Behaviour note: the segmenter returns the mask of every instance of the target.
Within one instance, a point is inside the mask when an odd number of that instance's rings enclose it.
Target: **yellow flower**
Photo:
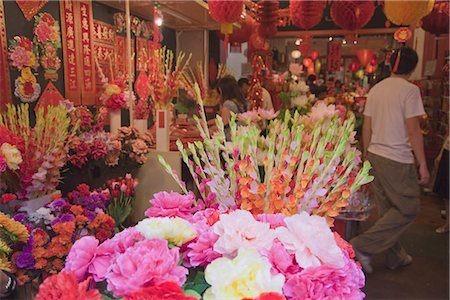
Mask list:
[[[8,272],[12,272],[12,267],[11,263],[6,256],[0,254],[0,270],[6,271]]]
[[[120,87],[115,84],[107,84],[104,92],[107,97],[107,98],[114,94],[117,94],[121,92],[121,91]]]
[[[276,292],[281,294],[285,279],[282,274],[274,275],[271,272],[271,264],[267,258],[261,256],[256,250],[241,248],[239,251],[238,256],[231,260],[225,257],[219,258],[215,260],[205,268],[205,279],[211,286],[204,294],[204,300],[255,298],[265,292]]]
[[[0,241],[0,254],[9,254],[12,250],[5,241],[1,240]]]
[[[18,242],[25,242],[29,239],[29,234],[27,228],[22,224],[18,222],[11,219],[7,216],[4,213],[0,212],[0,228],[2,228],[12,234],[16,237]]]
[[[30,66],[35,66],[36,62],[36,56],[30,51],[29,50],[28,54],[30,58],[29,63]]]
[[[36,81],[36,79],[33,74],[31,70],[32,69],[28,67],[21,69],[21,81],[24,82],[30,82],[35,83]]]
[[[6,159],[6,163],[7,163],[9,169],[13,170],[17,170],[22,162],[22,157],[20,151],[14,146],[8,143],[3,143],[0,148],[0,151]]]
[[[173,245],[180,246],[196,237],[197,233],[192,224],[185,220],[178,217],[160,217],[156,218],[151,218],[145,219],[141,221],[136,225],[136,229],[146,238],[161,238],[166,240]]]

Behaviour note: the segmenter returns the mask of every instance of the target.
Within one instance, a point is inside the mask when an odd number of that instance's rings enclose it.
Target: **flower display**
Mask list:
[[[0,147],[0,151],[2,156],[4,157],[6,164],[9,169],[14,171],[18,169],[20,164],[23,162],[21,154],[17,147],[12,145],[8,143],[3,143]]]
[[[9,57],[11,61],[12,66],[16,69],[21,70],[26,67],[37,69],[38,65],[38,61],[37,57],[38,57],[37,49],[29,39],[25,37],[15,36],[13,40],[10,40],[9,53]]]
[[[33,102],[37,100],[41,92],[41,88],[36,78],[29,67],[25,67],[21,69],[21,74],[15,81],[15,88],[14,95],[20,98],[22,102],[27,102],[25,103]]]
[[[79,281],[85,280],[85,275],[95,254],[99,242],[96,238],[91,236],[87,236],[82,238],[74,243],[72,247],[70,252],[67,257],[64,271],[72,272]]]
[[[28,230],[25,226],[18,222],[10,218],[6,215],[0,212],[0,270],[3,270],[11,272],[13,268],[13,264],[11,262],[11,258],[14,246],[19,243],[23,243],[27,242],[29,238],[29,234]]]
[[[192,207],[195,203],[195,196],[192,192],[186,195],[180,195],[179,193],[171,192],[160,192],[156,193],[150,201],[151,207],[144,212],[147,217],[179,217],[185,219],[189,219],[196,210]]]
[[[123,108],[126,108],[128,104],[125,92],[118,84],[114,83],[107,83],[103,85],[104,90],[102,94],[101,93],[100,99],[105,107],[110,111],[117,111]]]
[[[136,128],[132,127],[120,127],[117,133],[110,136],[111,150],[109,150],[106,156],[106,164],[109,166],[113,166],[117,164],[120,157],[126,157],[131,159],[139,164],[143,164],[147,159],[146,153],[147,154],[154,140],[152,136],[147,132],[141,134]]]
[[[272,292],[281,293],[285,280],[284,276],[280,274],[274,275],[271,272],[271,264],[267,259],[258,254],[257,250],[251,250],[242,248],[234,259],[222,258],[218,258],[206,267],[205,274],[205,279],[211,286],[205,293],[203,297],[206,300],[213,299],[231,299],[254,298],[258,297],[261,293],[268,292]]]
[[[58,77],[57,71],[61,68],[61,60],[58,56],[57,52],[61,47],[60,29],[59,24],[48,12],[38,14],[35,18],[34,32],[35,36],[35,42],[39,47],[41,53],[40,60],[42,66],[45,70],[44,78],[56,81]]]
[[[159,217],[155,218],[151,218],[145,219],[141,221],[136,225],[136,229],[146,238],[159,238],[167,240],[172,245],[180,246],[189,241],[193,239],[197,236],[197,232],[189,222],[185,220],[178,217]]]
[[[125,297],[125,300],[145,300],[153,299],[176,300],[196,300],[197,298],[193,296],[186,296],[183,291],[176,283],[172,282],[164,282],[159,284],[147,287],[142,288],[141,290],[137,291],[130,295]]]

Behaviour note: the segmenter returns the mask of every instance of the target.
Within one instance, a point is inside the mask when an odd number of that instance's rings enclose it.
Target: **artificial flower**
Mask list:
[[[34,32],[37,37],[38,41],[43,44],[44,44],[50,40],[51,40],[51,34],[52,34],[54,29],[47,23],[45,22],[39,22],[37,26],[35,27]]]
[[[10,193],[6,194],[3,194],[1,197],[1,204],[7,204],[12,201],[17,199],[17,196],[15,194],[11,194]]]
[[[6,171],[7,167],[7,163],[6,158],[0,151],[0,174]]]
[[[313,215],[311,216],[304,212],[299,213],[301,214],[290,216],[285,218],[286,227],[280,227],[276,229],[277,237],[289,252],[294,253],[297,262],[300,267],[305,268],[324,265],[324,264],[337,267],[342,267],[344,263],[342,253],[340,249],[337,245],[333,235],[327,223],[325,218]]]
[[[253,249],[249,249],[241,248],[234,259],[223,258],[219,258],[210,263],[205,270],[205,280],[212,286],[204,293],[204,299],[207,300],[254,298],[265,292],[272,292],[281,293],[285,280],[284,276],[280,274],[274,276],[271,272],[271,264],[266,258],[259,255],[257,251]]]
[[[6,215],[4,213],[0,212],[0,227],[1,227],[8,232],[16,237],[18,242],[25,242],[27,241],[29,237],[29,233],[27,228],[22,224],[14,220],[13,220]]]
[[[132,247],[128,248],[123,254],[119,255],[111,266],[107,276],[107,287],[109,291],[113,292],[114,297],[120,297],[132,294],[137,291],[146,286],[156,285],[163,282],[171,281],[181,286],[185,282],[188,271],[184,267],[178,266],[179,256],[179,249],[175,247],[169,250],[167,240],[159,239],[147,239],[137,243]]]
[[[145,287],[124,298],[124,300],[196,300],[197,298],[193,296],[186,296],[181,288],[176,283],[172,282],[164,282],[157,285]]]
[[[145,237],[149,239],[156,238],[161,238],[167,240],[170,244],[174,245],[179,246],[194,239],[198,235],[192,224],[185,220],[178,217],[157,217],[155,218],[148,218],[141,221],[136,225],[136,229]]]
[[[95,254],[99,241],[95,237],[89,236],[85,236],[80,239],[74,243],[66,259],[66,262],[64,270],[66,272],[73,272],[78,281],[83,281],[86,277],[87,271]]]
[[[270,229],[270,225],[269,224],[256,221],[250,212],[243,210],[237,210],[227,214],[222,214],[219,221],[214,226],[214,231],[219,237],[214,246],[214,251],[230,257],[235,256],[240,248],[251,248],[255,249],[270,248],[275,237],[274,231]]]
[[[9,169],[14,171],[18,169],[23,160],[22,161],[22,156],[19,150],[14,146],[8,143],[3,143],[0,147],[0,151],[5,158]]]
[[[153,195],[153,199],[150,200],[151,207],[144,212],[147,217],[179,217],[183,219],[189,220],[192,216],[195,211],[195,208],[193,208],[195,201],[195,196],[192,192],[186,195],[182,195],[176,192],[160,192]]]
[[[89,290],[89,279],[86,279],[83,283],[78,283],[76,276],[72,273],[66,272],[61,272],[45,279],[43,283],[39,286],[39,290],[36,296],[35,300],[82,300],[80,299],[89,300],[99,300],[103,299],[99,291],[95,289]]]

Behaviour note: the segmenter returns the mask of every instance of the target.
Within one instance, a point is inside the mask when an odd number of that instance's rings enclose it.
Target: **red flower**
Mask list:
[[[73,273],[62,272],[55,275],[49,277],[45,279],[43,283],[40,285],[38,293],[35,300],[79,300],[83,299],[90,300],[101,300],[102,298],[98,290],[87,290],[89,283],[90,278],[79,284],[76,278]]]
[[[275,292],[267,292],[261,294],[256,298],[254,300],[286,300],[286,298],[282,295]],[[253,300],[252,298],[244,298],[241,300]]]
[[[146,287],[124,298],[124,300],[196,300],[195,296],[186,296],[181,289],[176,283],[172,282],[165,282],[158,285]]]
[[[1,202],[2,204],[6,204],[12,201],[17,199],[17,196],[14,194],[3,194],[1,197]]]
[[[77,190],[84,196],[89,196],[91,192],[90,191],[90,187],[86,184],[80,184],[79,186],[78,184]]]
[[[49,26],[53,26],[55,23],[55,21],[53,17],[48,13],[44,13],[41,18],[41,21],[48,23]]]
[[[24,89],[25,95],[32,95],[34,92],[34,87],[33,83],[32,83],[28,81],[24,83]]]
[[[20,38],[17,45],[24,48],[25,49],[29,51],[31,51],[33,47],[33,45],[31,41],[27,38],[21,37],[23,38]]]

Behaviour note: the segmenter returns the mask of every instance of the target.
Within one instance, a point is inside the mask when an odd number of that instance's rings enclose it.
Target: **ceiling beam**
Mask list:
[[[355,34],[362,35],[368,35],[389,34],[393,34],[399,28],[368,28],[366,29],[360,29],[356,31],[352,31],[341,29],[323,30],[301,31],[278,31],[274,38],[295,38],[307,35],[314,37],[323,36],[333,36],[331,37],[339,36],[343,36]]]

